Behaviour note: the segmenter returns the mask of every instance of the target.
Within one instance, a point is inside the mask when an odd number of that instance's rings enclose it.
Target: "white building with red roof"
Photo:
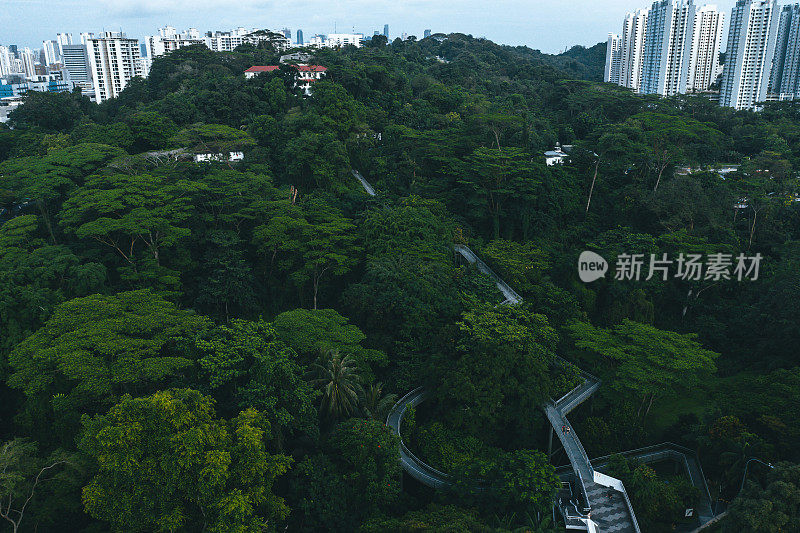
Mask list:
[[[301,65],[290,65],[298,71],[296,87],[300,87],[307,96],[311,91],[311,84],[316,81],[320,80],[327,73],[327,67],[316,65]],[[274,72],[279,70],[280,66],[270,65],[272,66],[252,66],[245,71],[245,78],[250,79],[265,72]]]

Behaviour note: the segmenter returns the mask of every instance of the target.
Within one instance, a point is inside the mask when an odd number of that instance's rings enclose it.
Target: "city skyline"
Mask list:
[[[194,27],[202,31],[240,27],[261,27],[279,31],[285,27],[302,30],[307,38],[316,34],[355,32],[371,35],[388,23],[392,39],[406,33],[421,38],[425,29],[445,33],[458,32],[486,38],[502,44],[523,45],[549,53],[559,53],[574,45],[592,46],[606,40],[610,27],[616,27],[620,15],[642,6],[638,0],[613,0],[600,3],[583,0],[572,2],[566,11],[563,2],[545,0],[532,7],[529,2],[517,0],[501,2],[503,9],[493,11],[494,17],[486,18],[486,4],[471,0],[445,4],[417,0],[400,3],[378,0],[370,3],[354,0],[333,3],[307,0],[291,4],[291,8],[279,7],[261,0],[222,1],[152,0],[56,0],[5,0],[9,7],[0,18],[0,26],[4,28],[0,43],[41,48],[41,42],[60,32],[124,31],[130,36],[140,39],[167,25],[182,29]],[[729,12],[735,2],[728,0],[714,3],[724,12]],[[35,24],[19,23],[26,20],[36,20]]]

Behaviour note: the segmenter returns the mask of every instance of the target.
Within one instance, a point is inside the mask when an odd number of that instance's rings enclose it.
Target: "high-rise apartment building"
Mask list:
[[[607,43],[606,62],[604,76],[604,81],[617,84],[620,84],[620,72],[622,48],[622,40],[621,36],[614,34],[609,34]]]
[[[95,100],[99,103],[108,99],[117,97],[134,77],[141,75],[139,40],[127,38],[125,34],[120,32],[105,32],[99,37],[87,39],[87,52],[95,93]]]
[[[716,6],[709,5],[696,9],[687,82],[687,91],[707,91],[717,79],[720,73],[720,50],[724,27],[724,14],[719,11]]]
[[[800,98],[800,4],[784,6],[781,11],[776,38],[775,50],[768,91],[768,99],[775,100],[792,100]]]
[[[686,93],[691,50],[691,43],[694,30],[695,6],[691,0],[660,0],[653,4],[648,15],[642,67],[641,84],[639,90],[642,94],[658,94],[664,96]]]
[[[75,44],[71,45],[62,45],[62,51],[64,68],[67,72],[71,81],[77,86],[80,87],[84,95],[94,95],[94,85],[91,68],[89,61],[86,45]]]
[[[44,64],[48,66],[60,63],[61,59],[60,47],[57,41],[53,40],[43,41],[43,46]]]
[[[629,13],[625,17],[621,34],[609,34],[607,49],[605,75],[605,81],[627,87],[637,92],[640,86],[644,53],[645,38],[647,33],[647,24],[649,9],[640,9],[635,12]]]
[[[720,98],[721,105],[738,109],[758,110],[767,99],[775,52],[780,14],[777,0],[738,0],[732,11]]]
[[[716,80],[719,74],[719,55],[723,26],[723,16],[715,6],[695,7],[693,0],[658,0],[648,9],[642,9],[626,15],[621,35],[610,34],[607,46],[605,77],[606,81],[630,88],[642,94],[657,94],[668,96],[694,91],[706,91]]]
[[[389,34],[389,25],[387,24],[385,24],[383,30],[383,34],[388,40]]]
[[[621,45],[620,58],[619,79],[618,84],[638,92],[640,86],[642,70],[642,64],[649,9],[641,9],[632,13],[628,13],[625,19],[621,36],[622,41]]]
[[[299,29],[298,29],[296,33],[297,39],[297,44],[301,46],[304,44],[304,38],[303,31]]]
[[[199,30],[192,28],[182,33],[178,33],[176,29],[170,26],[159,29],[159,35],[147,36],[144,39],[145,55],[150,60],[181,48],[197,44],[205,44],[204,40],[200,38]]]
[[[425,29],[423,33],[423,38],[427,38],[431,36],[432,32],[432,30],[430,29]]]
[[[251,32],[241,27],[228,32],[219,31],[209,32],[208,31],[204,39],[206,46],[213,51],[232,51],[245,42],[245,37]]]
[[[4,76],[8,75],[12,73],[13,63],[14,58],[10,51],[8,47],[0,46],[0,76]]]
[[[35,66],[37,61],[38,54],[29,48],[25,47],[18,53],[21,64],[21,72],[24,72],[26,77],[31,77],[36,76],[36,70]]]

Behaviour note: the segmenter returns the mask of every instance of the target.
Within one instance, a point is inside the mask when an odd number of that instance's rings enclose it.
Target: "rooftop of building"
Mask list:
[[[291,65],[299,71],[304,72],[326,72],[328,68],[323,66],[317,65]],[[272,72],[280,69],[280,66],[274,65],[269,66],[252,66],[244,72],[250,73],[267,72]]]

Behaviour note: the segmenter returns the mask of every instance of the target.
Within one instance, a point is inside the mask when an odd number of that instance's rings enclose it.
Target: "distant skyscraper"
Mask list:
[[[619,35],[613,34],[609,34],[607,44],[606,59],[606,63],[604,75],[604,81],[617,84],[620,84],[620,73],[622,49],[622,39]]]
[[[622,40],[620,54],[619,84],[638,92],[640,86],[642,70],[642,64],[649,9],[642,9],[635,12],[627,14],[623,25]]]
[[[761,103],[766,102],[770,80],[780,19],[778,0],[738,0],[732,12],[720,98],[721,105],[738,109],[758,109]]]
[[[87,39],[87,53],[95,90],[95,98],[98,103],[108,99],[117,97],[131,80],[134,76],[143,75],[141,71],[139,42],[135,39],[128,39],[124,33],[118,32],[106,32],[100,37]]]
[[[287,39],[291,40],[291,30],[288,28],[284,28],[282,31],[282,33]]]
[[[432,30],[430,29],[425,29],[424,32],[424,37],[422,38],[427,38],[431,36],[432,32]]]
[[[389,25],[385,23],[383,31],[383,35],[388,38],[389,36]]]
[[[687,91],[706,91],[716,80],[719,73],[719,57],[724,25],[724,14],[718,11],[716,6],[709,5],[696,10],[690,54],[690,61],[687,82]]]
[[[9,48],[4,46],[0,46],[0,76],[8,75],[12,73],[12,67],[13,57],[9,50]]]
[[[75,44],[77,45],[66,45],[62,46],[64,68],[67,72],[71,81],[82,89],[83,94],[94,94],[94,86],[88,57],[86,45]]]
[[[696,9],[692,0],[661,0],[653,3],[648,15],[644,51],[640,92],[644,94],[657,94],[669,96],[686,92]]]
[[[770,99],[791,100],[800,98],[800,4],[786,5],[782,8],[776,39],[775,51],[768,93]]]
[[[20,61],[22,66],[22,70],[28,78],[36,75],[36,69],[35,67],[37,54],[29,48],[26,47],[18,53]]]
[[[60,62],[61,58],[59,43],[54,40],[43,41],[43,46],[44,64],[47,66],[55,64]]]
[[[299,29],[298,29],[296,33],[297,37],[297,44],[302,46],[304,44],[304,40],[303,31]]]

